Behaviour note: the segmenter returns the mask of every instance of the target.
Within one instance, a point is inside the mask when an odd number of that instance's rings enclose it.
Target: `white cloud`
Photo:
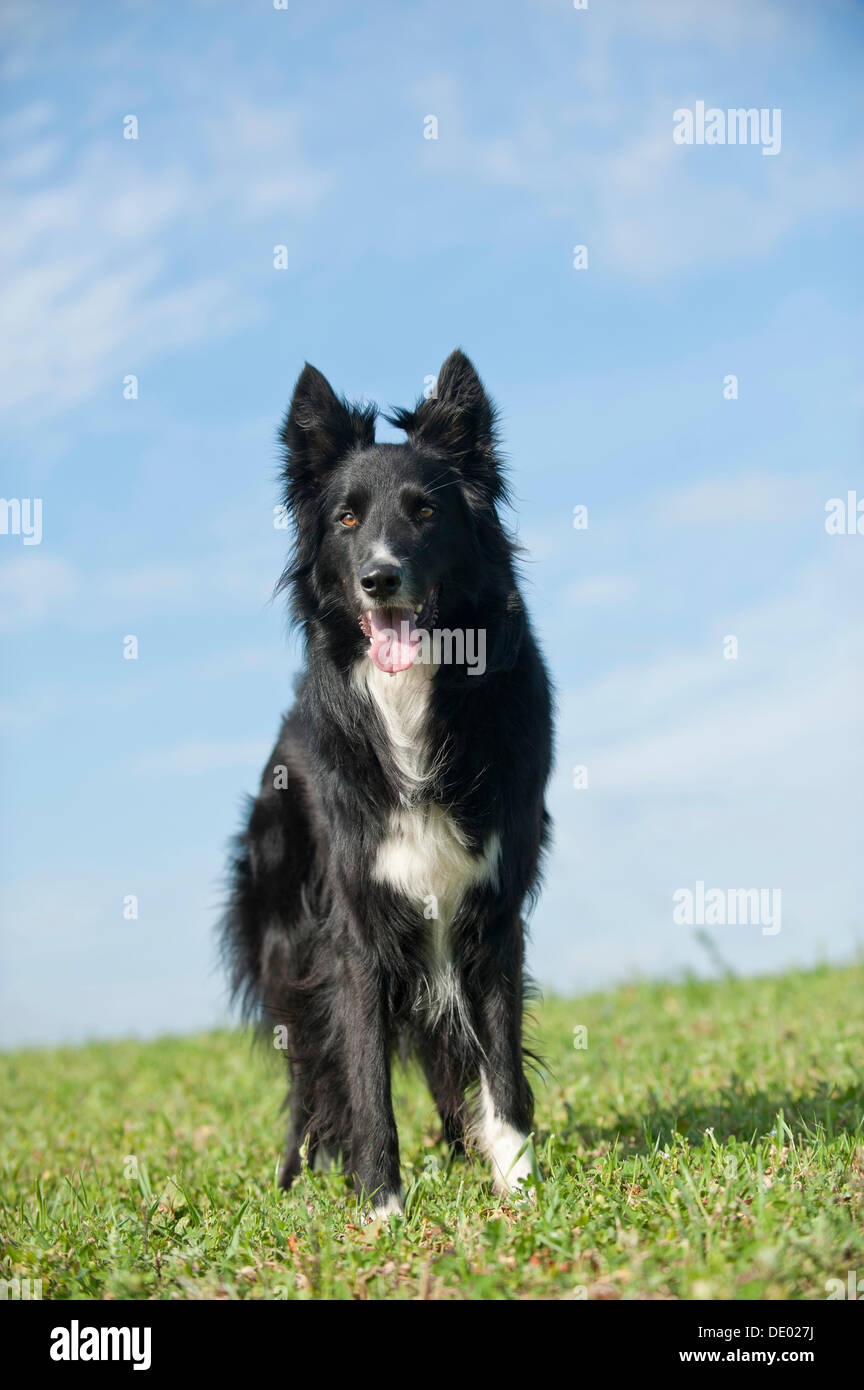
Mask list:
[[[161,778],[172,775],[195,775],[233,767],[252,768],[257,772],[272,748],[272,740],[240,740],[228,741],[213,740],[183,743],[179,745],[142,754],[132,761],[131,769],[134,773]]]
[[[638,666],[618,669],[585,688],[561,693],[558,770],[550,797],[557,837],[535,926],[534,966],[542,978],[557,973],[560,989],[598,983],[638,969],[664,975],[705,964],[694,936],[671,922],[672,892],[702,879],[712,886],[782,888],[784,929],[776,938],[743,929],[720,931],[716,944],[741,973],[850,954],[863,927],[856,881],[864,767],[864,625],[857,610],[864,554],[852,538],[801,574],[793,592],[730,617],[728,630],[739,635],[739,660],[724,661],[719,632],[696,651],[679,648]],[[575,765],[588,766],[588,790],[573,787]],[[569,958],[569,977],[560,977],[562,952]]]
[[[412,87],[418,109],[439,115],[441,138],[421,154],[426,171],[525,192],[539,208],[573,226],[572,241],[588,244],[591,267],[645,279],[765,257],[792,231],[859,208],[864,204],[864,157],[812,126],[785,144],[779,158],[765,159],[758,148],[680,147],[672,139],[674,110],[701,100],[737,106],[742,83],[752,88],[753,73],[769,93],[774,86],[760,75],[764,64],[775,62],[779,42],[793,52],[807,40],[808,14],[771,5],[694,3],[668,0],[666,4],[602,6],[588,13],[561,16],[571,31],[575,64],[574,98],[550,108],[548,91],[520,87],[519,99],[502,106],[494,134],[477,133],[474,96],[447,73],[431,73]],[[636,34],[649,54],[633,84],[633,59],[623,48]],[[674,45],[700,44],[696,78],[693,64]],[[546,64],[553,73],[560,58],[550,51]],[[744,75],[737,66],[739,52],[748,60]]]
[[[0,624],[8,628],[33,626],[42,621],[56,621],[105,627],[153,613],[184,615],[197,612],[212,614],[214,602],[246,609],[261,608],[273,597],[274,564],[265,545],[227,548],[210,554],[193,563],[156,563],[124,569],[87,572],[36,547],[0,566]]]
[[[652,37],[657,43],[712,43],[731,50],[744,46],[750,48],[756,43],[770,42],[778,37],[784,24],[788,23],[788,5],[784,9],[770,0],[761,0],[757,8],[748,0],[726,0],[721,8],[712,0],[653,0],[648,9],[635,5],[607,7],[603,21],[623,32],[632,33],[635,27],[642,37]]]
[[[575,31],[591,53],[611,36],[639,34],[640,39],[666,46],[674,42],[713,44],[722,49],[734,50],[742,46],[751,49],[754,44],[775,40],[789,19],[789,6],[780,7],[772,0],[761,0],[757,8],[750,0],[727,0],[719,7],[714,0],[653,0],[649,6],[631,3],[590,6],[588,10],[573,13],[568,5],[562,8],[559,0],[534,0],[539,7],[561,15],[565,23],[583,26]]]
[[[302,157],[300,117],[291,108],[263,108],[227,96],[219,117],[198,113],[198,147],[205,153],[193,169],[174,156],[175,142],[163,129],[163,143],[151,136],[149,145],[121,139],[119,121],[115,141],[74,142],[46,103],[32,103],[6,119],[19,147],[5,166],[4,193],[0,199],[0,243],[5,285],[0,301],[5,328],[0,348],[4,408],[43,419],[78,403],[110,379],[118,392],[123,378],[160,354],[226,334],[258,312],[235,272],[206,274],[197,269],[196,245],[206,244],[215,223],[221,229],[267,217],[260,253],[267,258],[274,240],[273,218],[282,240],[289,240],[296,218],[311,215],[328,191],[329,179]],[[152,165],[154,147],[165,152]]]
[[[57,609],[75,601],[81,586],[81,579],[74,567],[55,556],[34,546],[17,557],[9,559],[0,568],[0,627],[28,626],[41,620]],[[4,541],[9,545],[9,538],[3,537]]]
[[[317,166],[306,160],[302,152],[302,122],[298,112],[284,107],[257,107],[250,101],[237,99],[226,104],[218,116],[208,117],[202,121],[202,134],[207,140],[212,162],[209,197],[231,207],[238,217],[250,219],[275,212],[311,213],[333,186],[331,177]]]
[[[564,596],[566,602],[580,607],[599,606],[624,602],[634,594],[636,587],[635,580],[627,575],[600,574],[581,579],[568,587]]]
[[[677,524],[770,522],[792,520],[810,515],[816,523],[820,516],[812,508],[813,480],[766,474],[749,473],[740,475],[701,480],[662,499],[657,508],[658,519],[663,522]]]

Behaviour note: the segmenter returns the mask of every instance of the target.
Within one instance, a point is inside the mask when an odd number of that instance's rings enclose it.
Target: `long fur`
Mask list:
[[[407,432],[405,445],[375,444],[375,409],[338,399],[321,373],[306,365],[283,425],[285,502],[294,520],[294,549],[280,583],[305,636],[306,666],[233,854],[231,894],[221,933],[234,992],[249,1017],[284,1032],[290,1080],[290,1122],[281,1182],[287,1186],[301,1170],[300,1151],[340,1153],[361,1194],[383,1212],[398,1210],[401,1197],[398,1144],[390,1094],[390,1065],[396,1049],[419,1055],[450,1143],[463,1148],[470,1133],[487,1152],[497,1188],[507,1190],[529,1174],[518,1144],[532,1129],[533,1101],[523,1066],[524,907],[535,892],[548,827],[543,797],[552,757],[550,687],[516,581],[513,545],[497,514],[507,492],[499,460],[494,409],[467,357],[455,351],[441,369],[436,397],[388,417]],[[382,549],[401,562],[403,589],[413,605],[428,591],[440,594],[439,627],[483,630],[487,639],[484,674],[445,664],[385,674],[373,665],[358,617],[364,597],[358,578]],[[434,505],[430,522],[410,510],[416,496]],[[348,503],[359,517],[349,533],[338,514]]]

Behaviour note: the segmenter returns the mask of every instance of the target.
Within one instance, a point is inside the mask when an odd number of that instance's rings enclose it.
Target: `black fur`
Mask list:
[[[421,1060],[449,1142],[464,1145],[470,1097],[483,1067],[496,1112],[520,1132],[531,1131],[533,1101],[523,1067],[523,905],[535,889],[548,826],[543,799],[551,757],[551,691],[514,574],[514,548],[496,513],[507,493],[497,454],[494,410],[470,361],[458,350],[442,366],[436,397],[388,417],[408,434],[405,445],[375,443],[375,411],[339,401],[322,375],[307,364],[298,380],[283,428],[285,501],[293,519],[296,545],[282,581],[305,638],[307,664],[235,851],[231,898],[222,933],[236,995],[266,1027],[285,1026],[290,1077],[290,1125],[281,1181],[286,1187],[301,1170],[301,1147],[307,1139],[310,1162],[322,1144],[341,1154],[361,1194],[383,1203],[400,1193],[399,1152],[389,1084],[394,1050],[413,1050]],[[366,600],[358,578],[382,550],[402,564],[398,599],[411,606],[438,590],[437,627],[486,631],[486,673],[472,676],[464,666],[440,665],[432,679],[426,737],[434,769],[419,789],[406,786],[374,702],[355,680],[357,664],[369,661],[369,640],[357,621]],[[392,813],[437,804],[448,811],[473,855],[497,832],[501,845],[498,881],[470,888],[451,923],[450,951],[465,1010],[429,1013],[417,1004],[430,977],[430,926],[420,902],[380,881],[372,870]],[[430,519],[419,517],[424,503],[436,509]]]

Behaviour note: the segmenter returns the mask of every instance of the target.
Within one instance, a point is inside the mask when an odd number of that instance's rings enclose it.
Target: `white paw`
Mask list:
[[[530,1136],[522,1133],[496,1113],[489,1088],[485,1076],[481,1074],[480,1109],[478,1140],[491,1165],[493,1185],[497,1195],[523,1194],[528,1191],[527,1183],[533,1176]]]
[[[373,1213],[372,1220],[387,1220],[393,1216],[404,1216],[404,1210],[402,1194],[392,1194],[381,1201],[373,1203]]]

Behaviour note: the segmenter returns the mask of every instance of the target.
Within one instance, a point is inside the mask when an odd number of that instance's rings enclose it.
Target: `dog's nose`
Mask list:
[[[395,563],[378,561],[370,561],[361,571],[359,575],[359,581],[364,592],[372,597],[379,599],[393,596],[400,587],[402,578],[402,567]]]

